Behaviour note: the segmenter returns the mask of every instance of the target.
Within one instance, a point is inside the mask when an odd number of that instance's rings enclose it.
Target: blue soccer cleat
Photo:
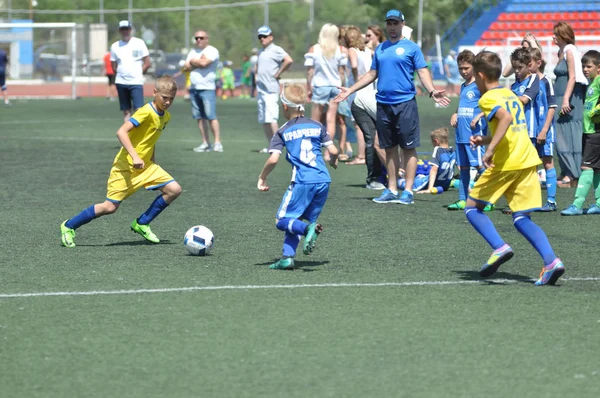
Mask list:
[[[385,189],[382,194],[378,197],[373,199],[373,202],[378,203],[400,203],[400,199],[398,194],[396,194],[392,193],[389,189]]]
[[[400,197],[398,203],[404,204],[406,205],[415,203],[413,199],[414,197],[413,193],[410,192],[405,190]]]
[[[552,212],[557,211],[557,205],[556,203],[551,201],[547,201],[546,205],[545,205],[538,210],[540,212]]]
[[[564,216],[574,216],[581,215],[583,214],[583,210],[578,208],[576,205],[572,204],[567,208],[560,212],[560,214]]]
[[[509,260],[515,255],[512,249],[509,245],[505,244],[504,246],[499,249],[494,251],[488,260],[486,264],[485,263],[478,273],[482,277],[490,277],[497,271],[500,266]]]
[[[600,214],[600,206],[596,205],[597,204],[592,204],[584,213],[584,214],[589,215],[595,215]]]
[[[543,268],[540,274],[539,279],[535,282],[534,286],[554,285],[560,277],[565,272],[565,268],[561,260],[557,258],[549,265]]]

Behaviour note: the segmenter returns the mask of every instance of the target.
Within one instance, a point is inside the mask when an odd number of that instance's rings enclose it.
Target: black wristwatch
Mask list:
[[[433,93],[437,91],[435,88],[434,90],[433,90],[429,93],[429,97],[432,98],[433,94]]]

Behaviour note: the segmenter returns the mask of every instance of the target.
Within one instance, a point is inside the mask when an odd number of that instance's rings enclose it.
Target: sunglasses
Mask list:
[[[203,40],[207,37],[198,36],[194,38],[196,39],[194,40]]]
[[[269,37],[266,35],[258,35],[258,39],[263,39]]]

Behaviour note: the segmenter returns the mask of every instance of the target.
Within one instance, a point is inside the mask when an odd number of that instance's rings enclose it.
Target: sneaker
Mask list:
[[[564,216],[570,216],[583,215],[583,210],[578,208],[576,205],[572,204],[567,208],[562,211],[561,212],[560,214]]]
[[[203,143],[197,147],[193,148],[193,151],[196,152],[208,152],[212,149],[210,144],[208,143]]]
[[[294,259],[290,257],[286,258],[282,258],[275,263],[270,265],[268,269],[279,270],[291,270],[295,268]]]
[[[223,151],[223,147],[221,143],[215,143],[214,146],[213,150],[216,152],[218,152],[222,153]]]
[[[485,206],[483,210],[485,212],[491,212],[491,211],[495,210],[495,205],[491,204],[489,204]]]
[[[4,104],[5,107],[11,107],[11,105],[12,105],[10,101],[6,101]]]
[[[592,204],[583,214],[590,215],[600,214],[600,206],[596,205],[597,204]]]
[[[560,277],[565,272],[565,268],[562,262],[559,258],[556,258],[550,265],[543,267],[538,280],[533,284],[536,286],[550,285],[554,285]]]
[[[464,200],[457,200],[457,201],[447,206],[447,208],[449,211],[458,210],[464,210],[464,209],[466,205],[466,201]]]
[[[61,232],[61,237],[62,245],[69,248],[75,247],[74,238],[76,234],[74,229],[69,228],[65,225],[68,220],[66,220],[61,224],[60,228]]]
[[[306,235],[304,240],[303,247],[303,254],[307,255],[311,254],[314,249],[319,234],[323,231],[323,227],[319,224],[315,223],[311,223],[308,227]]]
[[[366,186],[367,189],[376,190],[383,190],[386,188],[385,185],[381,183],[376,181],[374,181],[367,183]]]
[[[506,244],[500,248],[494,251],[488,260],[486,264],[485,263],[478,273],[482,277],[489,277],[493,275],[497,271],[500,266],[509,260],[515,255],[512,249],[509,245]]]
[[[153,243],[159,243],[160,241],[158,237],[152,232],[149,226],[150,225],[144,225],[138,224],[137,219],[132,222],[131,226],[131,230],[134,232],[139,234],[147,240]]]
[[[373,199],[373,202],[378,203],[399,203],[400,198],[398,194],[393,194],[389,189],[385,188],[382,194],[378,197]]]
[[[405,190],[400,197],[399,202],[401,204],[406,204],[404,205],[413,204],[414,202],[413,197],[414,197],[413,193]]]
[[[557,211],[557,205],[556,203],[551,201],[547,201],[546,205],[545,205],[538,210],[536,211],[541,212],[552,212]]]

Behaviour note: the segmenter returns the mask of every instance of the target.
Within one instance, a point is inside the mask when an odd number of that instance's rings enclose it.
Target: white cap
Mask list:
[[[132,27],[130,22],[127,20],[123,20],[119,22],[119,29],[126,28],[130,28]]]

